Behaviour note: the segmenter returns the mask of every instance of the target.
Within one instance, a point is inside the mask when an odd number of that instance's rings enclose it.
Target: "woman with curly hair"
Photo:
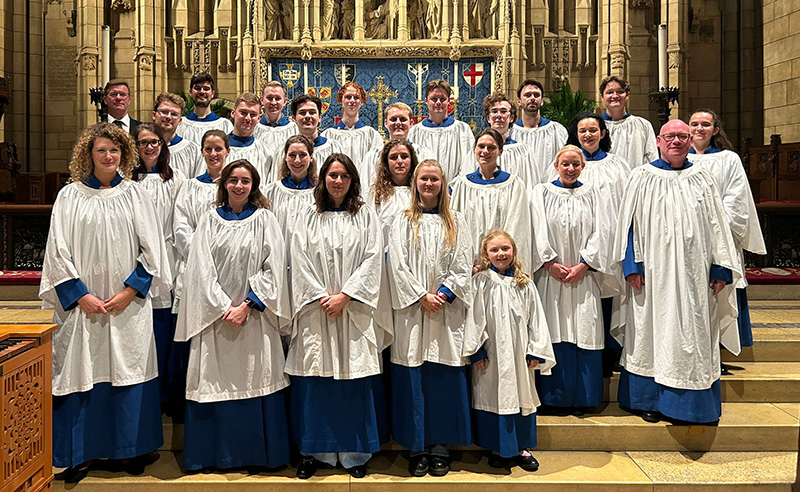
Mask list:
[[[161,129],[150,123],[141,123],[134,130],[132,135],[139,151],[139,165],[134,170],[132,176],[133,181],[138,182],[151,193],[164,235],[171,270],[173,277],[177,274],[176,255],[173,232],[173,211],[176,195],[180,184],[187,178],[181,171],[170,166],[170,151],[165,142],[164,135]],[[169,374],[170,365],[168,359],[173,350],[174,325],[171,311],[172,303],[172,294],[168,292],[152,299],[159,377],[162,412],[172,415],[180,411],[180,403],[182,399],[182,389],[171,386],[169,381],[176,381],[175,376]]]
[[[315,189],[316,208],[307,209],[291,239],[291,289],[294,302],[294,318],[285,371],[292,377],[291,396],[292,434],[302,456],[297,472],[298,478],[307,479],[314,475],[319,460],[335,466],[338,460],[356,479],[365,476],[367,460],[380,449],[382,437],[378,431],[386,410],[380,408],[383,389],[381,374],[380,354],[390,343],[390,334],[379,318],[379,312],[390,313],[389,309],[379,309],[379,288],[384,255],[378,219],[373,209],[361,202],[359,175],[352,161],[345,154],[335,153],[327,158],[320,171],[320,180]]]
[[[395,218],[403,213],[410,201],[411,178],[414,174],[418,162],[416,154],[411,144],[405,138],[393,138],[384,145],[381,153],[379,166],[374,184],[370,187],[368,203],[374,205],[382,225],[384,245],[388,239],[389,231]]]
[[[153,316],[152,299],[169,292],[172,279],[163,235],[151,194],[130,179],[138,160],[134,142],[127,133],[112,124],[100,123],[84,131],[75,147],[70,165],[71,183],[60,191],[53,207],[39,294],[44,307],[54,309],[54,322],[60,325],[53,338],[53,461],[55,466],[68,468],[62,476],[67,483],[76,483],[85,476],[95,460],[105,457],[112,460],[110,467],[141,475],[145,466],[158,458],[154,452],[163,443]]]

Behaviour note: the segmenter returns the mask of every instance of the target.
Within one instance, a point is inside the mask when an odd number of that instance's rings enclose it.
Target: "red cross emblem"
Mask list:
[[[463,76],[465,80],[470,86],[475,87],[481,81],[484,74],[484,63],[472,63],[464,66],[463,71]]]

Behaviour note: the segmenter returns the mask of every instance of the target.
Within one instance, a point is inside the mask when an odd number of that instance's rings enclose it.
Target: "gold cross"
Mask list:
[[[384,127],[384,120],[383,107],[392,97],[397,98],[399,93],[395,90],[392,90],[391,87],[385,84],[383,76],[378,76],[376,85],[366,94],[375,101],[378,107],[378,130],[385,141],[387,137]]]

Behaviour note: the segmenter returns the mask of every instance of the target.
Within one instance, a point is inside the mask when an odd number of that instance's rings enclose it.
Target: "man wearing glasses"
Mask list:
[[[720,343],[731,349],[738,345],[735,288],[723,288],[740,276],[737,253],[723,205],[712,178],[704,166],[694,165],[686,159],[691,145],[689,126],[679,120],[673,120],[662,126],[657,142],[661,158],[632,170],[625,191],[614,249],[615,260],[622,260],[623,273],[629,285],[621,306],[621,326],[612,326],[612,333],[623,346],[620,362],[622,366],[618,395],[619,404],[651,423],[665,419],[676,423],[715,423],[721,415],[720,364]]]
[[[630,86],[624,78],[614,75],[602,79],[600,86],[600,96],[607,110],[601,115],[606,123],[612,144],[611,152],[624,160],[632,169],[641,165],[654,161],[659,158],[654,131],[650,122],[644,118],[632,115],[627,110],[627,104],[630,94]]]
[[[164,137],[164,141],[168,143],[170,155],[170,166],[181,171],[186,177],[191,178],[198,176],[206,172],[206,166],[201,154],[199,145],[187,139],[180,136],[176,133],[182,119],[181,115],[185,109],[185,101],[179,96],[172,93],[161,93],[156,99],[152,116],[154,125],[162,131]]]
[[[193,111],[183,118],[178,128],[177,133],[186,139],[200,146],[204,134],[210,130],[220,130],[229,134],[233,128],[231,121],[216,114],[211,109],[211,102],[215,98],[214,79],[207,73],[197,73],[190,79],[190,96],[193,101]]]
[[[132,134],[135,129],[141,122],[131,117],[128,113],[128,109],[130,102],[130,90],[127,82],[117,79],[112,79],[105,85],[103,101],[107,107],[108,112],[107,117],[107,122],[114,124],[126,131]]]
[[[518,142],[510,136],[510,130],[516,119],[517,113],[517,107],[507,97],[505,93],[497,91],[485,97],[483,103],[484,115],[490,127],[498,131],[505,140],[502,154],[498,157],[497,164],[502,170],[521,178],[530,191],[535,185],[545,181],[552,167],[552,162],[537,162],[533,149],[528,145]],[[473,162],[469,162],[469,168],[462,171],[464,175],[475,171],[477,165]]]

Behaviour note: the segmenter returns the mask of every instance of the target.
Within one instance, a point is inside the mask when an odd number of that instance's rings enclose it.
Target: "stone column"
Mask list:
[[[101,68],[99,64],[100,30],[103,19],[103,7],[96,2],[88,0],[78,0],[74,6],[77,11],[78,65],[78,91],[77,95],[80,127],[85,128],[97,122],[96,108],[91,103],[89,96],[89,89],[100,86]],[[112,77],[115,75],[112,66]]]
[[[672,118],[688,116],[689,106],[689,96],[688,72],[686,68],[686,39],[688,35],[688,0],[668,0],[662,4],[662,22],[667,22],[668,28],[668,49],[669,85],[680,88],[682,94],[677,104],[673,106]]]
[[[363,0],[355,0],[355,24],[353,33],[353,37],[354,41],[365,41],[364,11],[364,4]]]
[[[410,35],[408,27],[408,0],[398,0],[398,13],[397,40],[404,43],[410,39]],[[391,4],[392,0],[388,0]]]
[[[628,71],[629,51],[627,30],[628,20],[628,0],[601,0],[600,31],[602,58],[603,65],[598,72],[598,78],[600,79],[607,75],[619,75],[628,79]],[[637,1],[648,1],[646,0],[633,0]]]

